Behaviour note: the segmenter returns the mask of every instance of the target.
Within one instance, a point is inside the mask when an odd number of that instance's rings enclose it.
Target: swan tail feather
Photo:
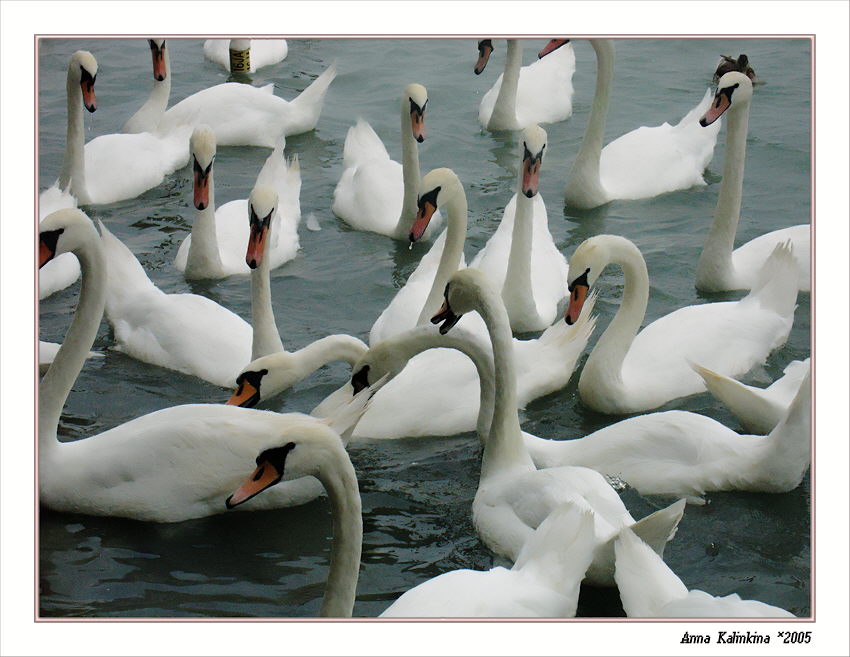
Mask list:
[[[98,220],[105,260],[107,264],[106,286],[107,290],[106,309],[107,315],[127,299],[139,294],[160,292],[147,275],[139,261],[126,245],[109,231],[105,226],[102,221]]]
[[[338,405],[325,417],[320,420],[339,434],[345,443],[349,441],[352,434],[361,417],[368,409],[374,395],[389,379],[389,375],[384,375],[381,379],[357,393],[346,403]]]
[[[769,434],[774,446],[768,461],[762,464],[768,471],[768,479],[774,483],[776,492],[783,492],[797,488],[811,463],[811,370],[803,379],[797,392],[784,417]]]
[[[681,499],[669,506],[653,513],[630,526],[630,529],[657,553],[659,557],[663,557],[663,552],[667,542],[673,538],[683,515],[686,503],[686,499]]]
[[[769,433],[781,418],[776,406],[767,399],[763,390],[758,388],[746,385],[734,379],[694,363],[690,363],[691,368],[699,374],[712,396],[723,404],[736,416],[743,427],[748,431],[763,434]]]
[[[330,85],[336,76],[337,65],[335,61],[320,75],[290,103],[291,108],[302,116],[301,126],[305,132],[315,128],[321,113],[325,96]]]
[[[758,274],[757,280],[750,293],[744,300],[749,301],[757,301],[762,307],[770,309],[783,317],[791,317],[796,306],[797,294],[797,267],[793,252],[792,242],[788,239],[785,243],[778,243]]]
[[[391,159],[382,141],[370,124],[361,117],[356,120],[355,124],[348,129],[344,145],[343,158],[343,169],[349,169],[360,166],[367,161],[374,159]]]
[[[614,578],[619,590],[624,610],[629,617],[658,617],[664,606],[675,600],[687,596],[688,590],[684,584],[653,549],[637,536],[630,528],[626,527],[621,530],[615,541],[615,571]]]

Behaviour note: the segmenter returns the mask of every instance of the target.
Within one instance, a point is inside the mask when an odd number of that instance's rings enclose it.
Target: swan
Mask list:
[[[273,148],[278,145],[282,137],[300,134],[314,129],[318,121],[329,85],[337,74],[335,61],[291,102],[273,95],[273,83],[260,88],[236,82],[223,83],[200,91],[184,99],[167,110],[160,119],[157,126],[157,133],[168,134],[188,125],[190,133],[193,127],[204,124],[213,129],[218,146],[234,146],[243,145]]]
[[[551,123],[563,121],[572,115],[572,77],[575,70],[575,58],[571,43],[567,44],[552,55],[552,59],[539,59],[528,66],[522,67],[522,45],[520,40],[508,39],[504,71],[493,86],[482,98],[479,109],[479,121],[484,128],[493,131],[522,129],[533,123]],[[474,70],[476,76],[482,72],[493,50],[492,41],[488,39],[479,42],[479,58]]]
[[[645,314],[649,292],[649,280],[644,259],[637,247],[626,238],[610,235],[599,235],[583,241],[570,259],[570,303],[564,317],[569,325],[578,315],[588,290],[609,263],[620,265],[624,275],[623,300],[616,314],[587,359],[579,380],[578,391],[583,402],[596,411],[609,414],[625,414],[653,409],[673,399],[704,391],[705,386],[700,376],[689,367],[690,360],[725,375],[744,374],[755,364],[763,363],[770,352],[785,342],[792,326],[796,300],[796,269],[790,245],[778,245],[762,270],[759,283],[748,296],[738,301],[686,306],[654,321],[638,333]]]
[[[732,618],[795,617],[791,613],[778,607],[754,600],[744,600],[734,593],[723,597],[715,596],[700,590],[689,590],[677,575],[639,538],[629,528],[623,529],[615,542],[616,564],[615,578],[624,610],[629,617],[650,618]]]
[[[56,185],[59,190],[66,190],[80,205],[100,205],[133,198],[161,183],[165,176],[184,166],[188,162],[191,127],[183,126],[166,135],[145,132],[137,134],[114,134],[102,135],[84,144],[83,107],[90,112],[97,110],[94,87],[98,69],[97,61],[89,51],[74,52],[70,60],[67,78],[67,103],[68,115],[66,148],[61,172]]]
[[[229,72],[253,73],[261,68],[278,63],[284,60],[288,53],[288,45],[286,39],[206,39],[203,45],[203,52],[206,59],[222,67]]]
[[[147,39],[151,51],[154,83],[152,90],[147,100],[142,106],[123,126],[122,132],[128,133],[155,132],[159,121],[166,109],[169,100],[171,88],[171,76],[169,52],[164,39]]]
[[[251,231],[246,258],[257,266],[252,276],[252,319],[254,328],[237,315],[209,299],[195,294],[165,294],[150,281],[138,261],[128,248],[101,224],[103,248],[108,267],[106,315],[114,330],[118,349],[139,360],[193,375],[223,387],[234,387],[236,374],[255,357],[283,349],[273,316],[268,277],[268,260],[260,255],[269,246],[268,229],[276,210],[277,198],[273,189],[257,184],[249,199],[249,213],[251,217]]]
[[[471,267],[484,271],[500,290],[508,312],[512,330],[516,332],[542,331],[549,327],[557,316],[559,303],[567,296],[568,267],[566,259],[557,248],[549,230],[546,208],[538,189],[540,172],[547,144],[546,131],[536,125],[531,125],[523,131],[520,141],[521,164],[517,182],[517,191],[508,204],[497,230],[471,262]]]
[[[44,375],[52,364],[62,344],[39,340],[38,357],[39,375]],[[86,358],[103,358],[104,354],[92,351],[88,351]]]
[[[674,126],[666,123],[653,127],[641,127],[618,138],[603,148],[604,133],[614,66],[614,48],[611,39],[589,39],[597,55],[597,77],[595,94],[583,141],[565,186],[565,202],[575,208],[588,209],[603,205],[613,200],[630,200],[654,197],[661,194],[704,184],[703,173],[711,160],[720,125],[705,129],[697,123],[711,102],[711,90],[707,90],[701,102]],[[553,40],[539,55],[544,58],[558,49],[563,40]]]
[[[72,285],[80,277],[80,268],[78,260],[72,253],[63,253],[46,264],[38,273],[39,300],[46,298],[56,292]],[[39,195],[38,206],[39,222],[52,213],[63,208],[75,208],[77,204],[76,200],[67,190],[60,190],[58,183],[42,191]]]
[[[798,274],[798,291],[811,291],[810,237],[811,225],[804,224],[781,229],[762,235],[732,251],[740,215],[750,102],[753,94],[752,83],[747,75],[733,71],[726,74],[719,80],[714,102],[699,122],[704,126],[711,126],[724,114],[728,116],[726,146],[723,175],[713,221],[698,262],[696,273],[696,286],[699,291],[708,292],[743,289],[751,289],[758,280],[760,270],[776,244],[790,240],[793,245]]]
[[[377,233],[401,240],[408,239],[410,228],[417,211],[417,191],[420,179],[419,157],[417,143],[423,142],[426,135],[424,115],[428,99],[427,92],[424,86],[415,83],[407,86],[402,94],[400,107],[401,121],[402,165],[391,160],[380,138],[366,121],[360,119],[348,130],[344,147],[343,173],[333,193],[332,212],[355,229]],[[442,221],[438,214],[426,235],[430,238]]]
[[[703,379],[708,390],[713,396],[731,410],[738,419],[744,429],[755,434],[763,435],[771,432],[787,413],[789,406],[797,393],[800,383],[810,370],[810,357],[802,361],[793,361],[786,366],[783,372],[784,376],[778,379],[765,389],[746,385],[730,377],[720,375],[708,369],[695,364],[692,366]]]
[[[249,274],[251,270],[245,257],[249,234],[248,199],[234,200],[215,208],[214,162],[216,155],[215,135],[208,126],[198,126],[193,132],[191,142],[193,169],[193,204],[197,210],[191,233],[180,245],[175,260],[175,267],[184,273],[187,280],[221,278],[235,274]],[[267,158],[256,182],[276,189],[279,203],[271,232],[269,268],[274,269],[295,257],[299,247],[297,228],[300,220],[300,190],[301,184],[300,167],[297,157],[288,163],[284,157],[285,138]]]
[[[582,577],[592,555],[593,535],[592,513],[583,500],[573,498],[563,503],[534,532],[511,569],[497,567],[487,571],[457,570],[444,573],[409,590],[382,613],[381,617],[555,617],[574,616]],[[329,571],[319,615],[323,617],[352,617],[361,558],[363,529],[361,500],[355,471],[338,435],[317,423],[294,428],[263,449],[256,458],[257,469],[225,502],[227,509],[233,509],[280,485],[315,477],[321,482],[327,493],[333,516],[333,532]]]
[[[40,265],[63,252],[75,251],[82,266],[82,286],[77,309],[63,344],[39,386],[38,425],[39,499],[42,506],[65,512],[117,516],[152,522],[175,522],[223,512],[222,500],[241,481],[245,465],[270,438],[283,435],[293,426],[320,424],[330,431],[345,432],[366,405],[365,395],[333,421],[323,421],[296,413],[282,414],[214,404],[181,405],[153,412],[96,435],[75,441],[61,442],[56,438],[61,411],[97,334],[108,293],[105,277],[107,264],[102,241],[88,217],[78,209],[64,209],[49,216],[42,223],[40,237]],[[303,479],[281,486],[268,497],[251,503],[249,509],[266,509],[303,503],[318,497],[322,489],[317,480]]]

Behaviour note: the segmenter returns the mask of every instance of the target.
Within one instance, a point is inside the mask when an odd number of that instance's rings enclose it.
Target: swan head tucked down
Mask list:
[[[99,236],[91,221],[86,214],[77,208],[65,208],[52,213],[40,222],[39,249],[39,268],[43,267],[47,262],[64,253],[76,252],[93,240],[98,240]]]
[[[404,94],[409,104],[409,110],[411,125],[411,131],[414,138],[417,142],[422,143],[426,136],[424,116],[428,99],[427,90],[422,84],[412,83],[405,88]]]
[[[569,303],[565,313],[565,320],[568,325],[572,325],[578,320],[590,289],[603,270],[611,260],[611,256],[608,246],[608,241],[595,238],[590,238],[579,245],[569,262],[569,271],[570,279],[568,283],[569,297]]]
[[[259,184],[254,187],[249,198],[249,213],[250,233],[246,257],[246,262],[251,269],[256,269],[262,261],[265,252],[272,219],[275,213],[278,200],[277,192],[269,186]]]
[[[445,289],[443,306],[431,319],[432,323],[437,324],[441,322],[440,333],[444,334],[451,330],[464,314],[479,308],[482,291],[488,291],[491,297],[498,296],[493,288],[492,284],[482,271],[472,268],[468,268],[456,272],[451,278]]]
[[[417,201],[418,210],[409,234],[409,239],[411,243],[420,239],[425,232],[431,219],[438,208],[443,206],[464,193],[462,185],[458,177],[451,169],[441,168],[430,171],[421,181]]]
[[[166,60],[166,50],[165,39],[148,39],[148,43],[150,47],[152,57],[153,75],[155,80],[161,82],[165,80],[168,74]]]
[[[98,69],[97,59],[88,51],[81,50],[75,52],[72,56],[69,65],[68,80],[69,84],[79,84],[81,91],[83,104],[89,112],[93,112],[97,110],[95,92],[94,87]]]
[[[722,76],[718,82],[717,92],[711,105],[699,122],[701,126],[705,127],[712,124],[727,111],[735,111],[741,107],[747,106],[751,100],[753,95],[752,83],[749,77],[743,73],[736,71],[730,71]]]
[[[483,39],[478,42],[478,46],[479,56],[474,68],[474,72],[477,76],[483,71],[487,64],[490,56],[494,49],[491,39]]]
[[[216,145],[215,134],[207,125],[202,125],[195,128],[191,137],[190,144],[193,166],[193,187],[194,193],[193,202],[197,210],[203,210],[210,206],[209,196],[212,168],[216,153]]]
[[[297,353],[282,351],[258,358],[245,366],[236,379],[236,389],[226,404],[247,407],[255,407],[259,402],[272,398],[303,380],[308,373],[300,361]]]
[[[547,132],[538,125],[529,125],[522,133],[521,145],[523,154],[520,181],[520,193],[528,198],[534,197],[538,192],[540,171],[547,142]]]

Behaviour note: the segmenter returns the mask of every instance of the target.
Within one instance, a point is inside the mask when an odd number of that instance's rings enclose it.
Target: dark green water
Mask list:
[[[415,266],[422,252],[374,235],[350,231],[330,213],[332,191],[341,174],[344,133],[360,115],[372,124],[394,158],[399,159],[398,98],[405,84],[416,80],[429,88],[428,138],[420,150],[423,172],[443,165],[453,168],[464,183],[471,210],[467,260],[478,251],[495,228],[515,183],[516,137],[482,132],[477,119],[478,103],[501,69],[505,48],[499,48],[483,76],[471,74],[477,52],[474,40],[290,40],[289,58],[254,75],[253,84],[276,83],[278,95],[291,99],[335,58],[340,66],[316,131],[288,139],[287,153],[299,155],[302,173],[300,255],[271,274],[277,322],[287,349],[297,349],[329,333],[344,332],[366,339],[371,324]],[[318,611],[327,570],[331,521],[324,497],[304,507],[259,513],[233,513],[168,526],[41,511],[39,528],[40,613],[44,616],[131,617],[313,616]],[[618,40],[616,72],[605,142],[638,126],[676,121],[702,98],[719,55],[746,52],[761,80],[751,110],[744,198],[737,244],[773,229],[806,222],[810,215],[810,43],[806,40]],[[480,467],[476,437],[467,434],[447,439],[420,439],[351,446],[363,498],[365,530],[363,560],[355,616],[375,616],[403,591],[448,569],[491,567],[492,557],[475,536],[469,515]],[[709,185],[642,201],[615,202],[588,216],[576,217],[561,207],[563,181],[583,135],[595,78],[595,58],[588,43],[576,43],[574,114],[567,122],[546,126],[550,143],[540,182],[553,236],[568,258],[583,239],[602,232],[621,234],[634,241],[646,256],[652,285],[646,323],[683,305],[739,298],[741,293],[701,296],[694,289],[694,267],[717,201],[725,128],[706,176]],[[808,474],[799,489],[783,495],[713,493],[704,507],[690,506],[664,558],[689,588],[758,599],[804,616],[810,613],[810,491]],[[40,189],[52,184],[60,171],[65,131],[65,76],[69,55],[78,48],[90,49],[99,60],[97,113],[86,119],[88,138],[117,131],[148,95],[151,57],[143,40],[42,40],[39,47]],[[183,403],[224,401],[229,393],[203,381],[135,361],[110,349],[112,332],[104,321],[94,347],[107,358],[86,364],[68,401],[59,432],[64,439],[84,438],[150,411]],[[139,198],[90,210],[133,250],[154,282],[167,292],[203,293],[245,317],[251,316],[247,278],[187,284],[171,263],[192,222],[190,171],[182,170]],[[580,406],[574,380],[564,390],[531,403],[524,413],[524,429],[544,437],[578,438],[615,420]],[[173,76],[172,103],[202,88],[225,81],[226,73],[203,59],[200,40],[170,40]],[[220,147],[216,164],[216,202],[247,197],[267,150]],[[801,293],[789,342],[744,379],[763,386],[777,377],[788,362],[810,355],[810,294]],[[322,370],[267,407],[283,411],[308,411],[347,377],[346,368],[339,364]],[[40,303],[40,338],[61,342],[79,291],[75,285]],[[598,336],[620,304],[622,277],[610,272],[600,280]],[[737,429],[735,419],[706,393],[672,402],[665,407],[701,412]],[[583,592],[579,615],[620,615],[616,590]],[[625,491],[622,498],[637,518],[669,502]],[[322,231],[308,231],[303,223],[313,214]],[[528,63],[542,43],[530,42],[524,57]]]

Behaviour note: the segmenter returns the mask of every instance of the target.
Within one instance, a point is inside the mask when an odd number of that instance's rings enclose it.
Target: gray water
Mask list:
[[[482,131],[477,119],[478,103],[502,69],[505,49],[500,41],[484,75],[471,73],[477,54],[474,39],[290,40],[288,59],[251,76],[255,86],[274,82],[277,95],[291,99],[335,59],[339,67],[316,131],[287,139],[287,154],[299,156],[302,170],[300,254],[271,275],[278,327],[287,349],[297,349],[327,334],[342,332],[366,339],[372,323],[413,269],[424,250],[349,229],[330,213],[333,189],[340,177],[345,131],[361,116],[371,123],[395,159],[400,159],[398,100],[404,85],[415,80],[429,88],[428,137],[419,149],[423,172],[445,165],[455,170],[465,185],[470,212],[467,260],[484,245],[512,194],[517,160],[515,135]],[[168,525],[39,511],[40,615],[51,617],[291,617],[317,614],[327,572],[332,522],[325,497],[302,507],[265,512],[233,513]],[[801,39],[638,39],[617,41],[616,74],[605,142],[639,126],[677,121],[702,98],[720,54],[747,53],[760,81],[752,104],[742,216],[736,244],[774,229],[806,222],[810,216],[810,41]],[[363,496],[364,550],[355,616],[375,616],[404,591],[449,569],[491,567],[494,559],[476,538],[469,515],[479,472],[478,439],[471,433],[448,438],[398,440],[349,447]],[[685,305],[740,298],[741,292],[700,296],[694,289],[694,269],[717,199],[725,137],[723,130],[706,176],[708,185],[641,201],[615,202],[580,217],[563,207],[561,188],[584,131],[595,84],[595,57],[588,43],[576,42],[574,113],[566,122],[545,126],[550,137],[540,185],[554,239],[567,258],[585,238],[601,233],[622,234],[638,244],[646,259],[652,283],[646,323]],[[810,487],[808,474],[799,488],[786,494],[714,493],[704,506],[689,506],[664,559],[689,587],[761,600],[803,616],[810,615]],[[81,47],[98,57],[97,112],[86,119],[87,139],[117,131],[146,98],[151,84],[149,50],[144,40],[40,40],[39,45],[39,189],[52,185],[61,166],[65,132],[65,77],[69,55]],[[81,439],[157,409],[185,403],[225,401],[230,392],[192,377],[142,363],[110,349],[113,334],[104,320],[94,346],[107,357],[86,364],[67,403],[58,432],[62,440]],[[132,249],[154,282],[164,291],[201,293],[250,319],[248,278],[187,283],[171,262],[192,224],[190,169],[186,168],[136,199],[88,209]],[[575,375],[567,388],[531,403],[523,412],[523,429],[546,438],[574,439],[620,419],[593,413],[578,402]],[[198,90],[227,80],[228,74],[203,58],[200,39],[169,40],[173,77],[172,104]],[[245,147],[220,148],[216,162],[216,202],[247,197],[268,150]],[[743,379],[763,386],[778,377],[789,362],[810,355],[810,296],[801,292],[789,341]],[[306,412],[347,378],[346,366],[328,366],[264,408]],[[76,305],[77,284],[40,302],[40,339],[61,341]],[[611,270],[599,279],[597,338],[619,306],[623,276]],[[623,615],[616,590],[583,589],[579,616]],[[740,431],[735,418],[706,393],[670,402],[666,407],[700,412]],[[625,490],[621,498],[636,519],[671,502]],[[526,43],[525,62],[530,63],[543,42]],[[313,214],[322,231],[308,231],[304,222]]]

